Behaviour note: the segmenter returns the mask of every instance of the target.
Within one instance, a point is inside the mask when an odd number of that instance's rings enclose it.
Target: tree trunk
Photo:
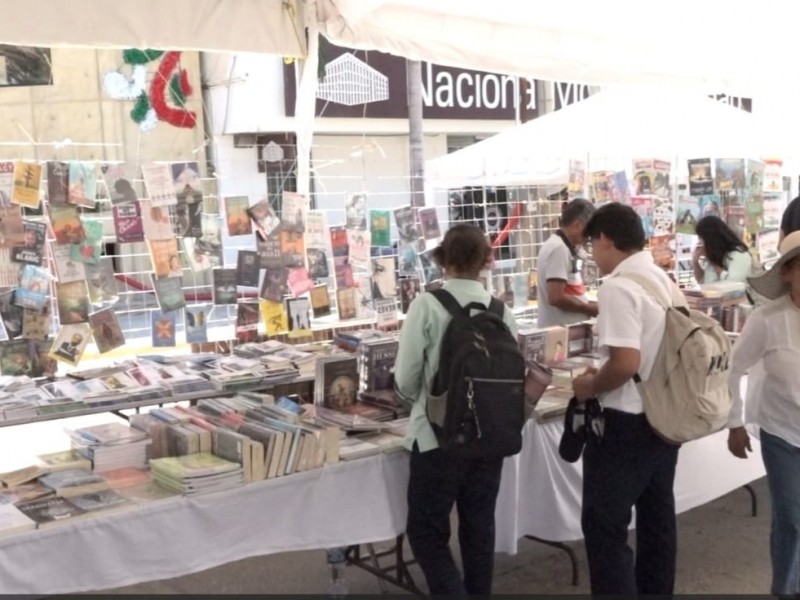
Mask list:
[[[422,84],[421,65],[420,61],[407,60],[407,90],[409,133],[409,143],[410,189],[411,205],[415,207],[421,207],[425,205],[424,190],[424,160],[422,102]]]

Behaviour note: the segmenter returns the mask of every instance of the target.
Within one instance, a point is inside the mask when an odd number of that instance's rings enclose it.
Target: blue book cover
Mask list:
[[[153,311],[151,315],[152,346],[156,347],[172,347],[176,346],[176,311],[165,312],[159,311]]]
[[[195,305],[195,306],[185,306],[185,331],[187,343],[203,343],[208,341],[207,334],[207,324],[213,305]]]

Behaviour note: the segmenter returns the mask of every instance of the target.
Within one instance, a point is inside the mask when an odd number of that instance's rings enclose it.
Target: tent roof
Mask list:
[[[568,159],[588,160],[587,170],[626,169],[633,158],[655,157],[673,161],[677,159],[710,157],[787,158],[789,149],[754,115],[696,93],[655,89],[619,88],[602,91],[583,101],[501,133],[461,150],[427,162],[426,177],[433,186],[444,188],[489,185],[551,184],[566,181]]]
[[[23,2],[8,2],[6,17],[0,21],[0,41],[5,44],[56,47],[143,48],[214,51],[247,51],[299,57],[306,55],[306,48],[302,9],[303,1],[263,0],[71,0],[67,3],[50,0],[27,0]]]
[[[753,94],[788,84],[795,85],[799,78],[782,67],[782,57],[795,56],[796,23],[786,13],[787,3],[780,0],[763,0],[756,5],[746,0],[713,1],[676,0],[666,3],[660,0],[563,0],[545,3],[525,0],[316,0],[321,31],[336,44],[362,49],[377,49],[413,59],[434,61],[439,64],[534,77],[547,80],[600,84],[653,84],[696,87],[707,93]]]

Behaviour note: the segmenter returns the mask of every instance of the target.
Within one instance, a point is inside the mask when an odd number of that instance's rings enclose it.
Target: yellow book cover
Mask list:
[[[263,321],[266,325],[266,332],[268,336],[273,336],[281,333],[285,333],[288,329],[288,321],[286,311],[282,302],[275,302],[261,299],[259,302]]]
[[[150,250],[151,259],[154,271],[157,277],[180,277],[182,273],[182,267],[178,252],[177,240],[174,238],[166,240],[152,240],[148,242]]]
[[[23,206],[31,208],[38,208],[40,202],[41,164],[35,163],[16,161],[14,168],[12,195],[11,202]]]

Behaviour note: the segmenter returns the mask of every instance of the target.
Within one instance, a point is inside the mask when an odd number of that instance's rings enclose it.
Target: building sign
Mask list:
[[[377,51],[355,51],[329,44],[325,45],[325,77],[320,81],[315,115],[321,117],[384,118],[407,118],[406,59]],[[517,77],[442,66],[422,62],[422,83],[423,117],[430,119],[465,119],[512,120],[516,118],[518,104],[529,119],[538,116],[535,80],[529,80],[522,85]],[[284,68],[285,115],[294,116],[296,86],[293,64]]]

